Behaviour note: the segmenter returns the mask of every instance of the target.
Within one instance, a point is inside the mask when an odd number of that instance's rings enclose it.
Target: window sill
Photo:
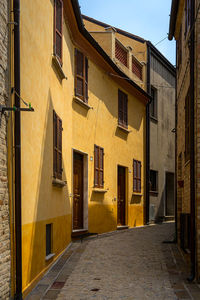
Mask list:
[[[118,124],[117,127],[119,129],[123,131],[128,134],[132,131],[128,130],[128,128],[124,127],[123,126]]]
[[[58,73],[58,74],[61,79],[61,80],[66,79],[67,79],[67,77],[64,72],[60,63],[58,59],[54,54],[52,57],[52,61],[55,68]]]
[[[88,110],[91,109],[92,109],[94,108],[90,106],[85,102],[79,98],[75,96],[73,99],[76,103],[80,104],[80,105]]]
[[[57,178],[53,178],[52,181],[52,183],[54,186],[62,188],[62,187],[66,186],[67,182],[66,184],[66,181],[63,181]]]
[[[132,193],[133,196],[137,196],[142,197],[143,195],[143,194],[135,192]]]
[[[50,254],[45,257],[45,261],[48,261],[55,256],[55,253],[52,253]]]
[[[105,193],[109,191],[108,190],[99,188],[93,188],[93,192],[101,193]]]
[[[154,116],[150,116],[150,120],[154,122],[154,123],[158,123],[158,119],[155,117]]]
[[[158,191],[150,191],[150,195],[153,196],[158,196]]]

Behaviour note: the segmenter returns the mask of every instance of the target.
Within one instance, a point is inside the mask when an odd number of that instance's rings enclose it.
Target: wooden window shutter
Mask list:
[[[127,128],[128,124],[128,98],[126,94],[119,90],[118,91],[118,121],[119,125],[120,125]]]
[[[137,166],[137,173],[138,171],[137,176],[137,191],[140,192],[141,192],[141,163],[142,162],[138,161]]]
[[[94,146],[94,186],[97,187],[99,186],[99,147],[95,145]]]
[[[132,71],[141,81],[142,79],[142,66],[135,60],[133,56],[132,57]]]
[[[135,192],[139,192],[137,193],[141,192],[141,162],[134,159],[133,162],[133,191]]]
[[[85,56],[85,102],[88,102],[88,60]]]
[[[104,186],[104,149],[96,145],[94,147],[94,186],[96,187],[103,188]]]
[[[88,60],[84,55],[83,53],[76,49],[75,50],[75,95],[77,96],[85,102],[88,102]]]
[[[63,18],[63,1],[61,0],[54,0],[54,53],[59,60],[62,65],[62,34],[63,30],[62,26]]]
[[[127,67],[128,65],[128,52],[121,46],[117,40],[115,42],[115,57],[123,64]]]
[[[62,179],[62,121],[57,115],[54,110],[53,113],[53,139],[54,143],[53,158],[53,175],[55,178]]]
[[[99,185],[102,189],[104,186],[104,149],[99,147]]]

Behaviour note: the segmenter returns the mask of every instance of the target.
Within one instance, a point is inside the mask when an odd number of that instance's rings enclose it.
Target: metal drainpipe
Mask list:
[[[15,229],[16,251],[16,287],[15,300],[22,300],[22,255],[21,232],[21,132],[20,115],[20,111],[16,111],[15,114],[14,132],[15,154]],[[15,24],[14,29],[14,84],[15,90],[17,94],[15,92],[15,106],[20,108],[20,100],[18,96],[20,93],[20,0],[14,0],[13,4],[14,14],[14,20]]]
[[[146,224],[150,223],[149,222],[149,194],[150,168],[150,121],[149,108],[150,104],[149,101],[146,107]],[[149,95],[151,91],[150,84],[150,52],[151,50],[148,44],[147,45],[147,92]]]
[[[190,133],[190,188],[191,222],[191,274],[189,278],[187,279],[192,282],[195,278],[196,274],[196,231],[195,226],[196,228],[195,211],[195,148],[194,150],[195,144],[195,134],[194,111],[194,58],[194,41],[195,25],[193,25],[195,21],[195,1],[191,1],[191,21],[190,44],[190,120],[191,124]]]

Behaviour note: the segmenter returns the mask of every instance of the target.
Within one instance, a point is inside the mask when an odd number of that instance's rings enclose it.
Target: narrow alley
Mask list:
[[[188,270],[186,270],[183,258],[178,250],[177,245],[162,242],[172,240],[174,236],[174,223],[172,222],[125,230],[101,235],[85,240],[81,243],[80,241],[74,242],[70,246],[58,261],[42,279],[31,293],[25,300],[52,299],[65,299],[69,300],[88,299],[137,299],[135,300],[144,299],[199,299],[200,289],[196,283],[187,283]]]

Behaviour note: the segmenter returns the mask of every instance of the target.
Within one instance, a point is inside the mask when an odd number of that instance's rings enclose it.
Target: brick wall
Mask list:
[[[9,207],[8,188],[7,165],[7,121],[4,115],[0,115],[0,299],[9,299],[10,291],[10,239],[9,216]],[[7,24],[8,20],[8,0],[0,0],[0,105],[5,105],[7,101],[8,97],[8,73],[7,75],[8,67],[8,28]]]

